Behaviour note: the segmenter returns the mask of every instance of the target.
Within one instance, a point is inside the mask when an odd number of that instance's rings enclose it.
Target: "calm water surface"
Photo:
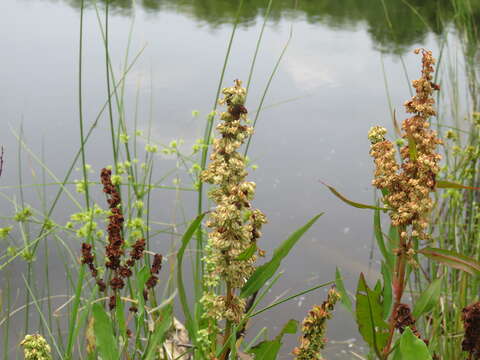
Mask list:
[[[250,176],[258,184],[255,205],[268,215],[269,223],[265,228],[261,244],[269,252],[292,231],[320,211],[326,213],[281,265],[285,271],[281,280],[272,290],[268,301],[332,279],[336,265],[343,269],[348,289],[354,289],[359,271],[375,276],[377,265],[372,256],[372,213],[350,208],[333,197],[318,181],[326,181],[357,201],[373,202],[373,192],[369,184],[373,173],[366,134],[370,126],[378,124],[391,128],[390,113],[385,86],[387,80],[391,104],[403,115],[402,103],[409,97],[408,77],[417,77],[419,58],[410,52],[417,46],[426,46],[438,53],[438,39],[445,31],[439,20],[449,21],[451,10],[445,1],[412,1],[429,26],[419,20],[411,10],[395,0],[385,1],[386,13],[380,0],[300,0],[296,6],[289,0],[275,0],[265,32],[254,74],[248,105],[253,116],[270,74],[292,31],[292,38],[266,98],[266,107],[259,118],[250,152],[253,163],[260,165]],[[129,62],[143,49],[141,56],[127,76],[125,90],[126,124],[132,129],[137,108],[138,127],[147,133],[151,121],[151,138],[162,145],[174,139],[183,139],[185,152],[203,133],[206,114],[211,111],[226,49],[237,9],[237,2],[228,0],[143,0],[133,7],[129,0],[112,1],[110,24],[110,47],[112,62],[117,76],[125,63],[125,51],[132,28]],[[79,0],[1,0],[0,5],[0,119],[2,126],[0,142],[6,149],[5,171],[0,183],[5,186],[18,184],[20,174],[24,184],[56,182],[49,174],[42,180],[42,170],[33,156],[23,151],[21,164],[17,157],[18,144],[14,136],[23,126],[23,136],[35,155],[43,158],[54,175],[63,177],[79,146],[77,89]],[[84,68],[84,105],[86,124],[92,124],[106,97],[104,49],[93,1],[88,1],[85,15]],[[246,80],[266,9],[266,0],[245,1],[223,85],[228,87],[236,77]],[[154,193],[151,217],[165,223],[177,223],[194,216],[196,197],[194,193],[159,190]],[[324,354],[330,359],[352,359],[350,351],[363,352],[355,325],[345,311],[339,308],[329,327],[329,337],[333,343]],[[318,291],[265,314],[257,323],[274,328],[272,335],[290,318],[302,319],[311,304],[323,302],[324,292]],[[102,167],[112,163],[107,116],[102,118],[87,146],[87,162],[93,166],[93,181]],[[58,240],[48,239],[50,250],[49,266],[53,294],[65,295],[67,286],[62,257],[58,256]],[[17,260],[0,275],[1,283],[11,278],[12,310],[24,304],[24,262]],[[10,319],[13,325],[9,343],[12,359],[23,329],[24,315],[20,312]],[[76,207],[64,196],[53,217],[61,224]],[[159,156],[154,175],[158,180],[176,165],[175,159]],[[25,201],[41,209],[37,186],[24,190]],[[155,238],[155,247],[164,252],[168,251],[171,235],[160,235]],[[13,203],[2,198],[0,205],[3,217],[10,216],[15,212]],[[285,340],[284,359],[296,342],[296,335]],[[38,295],[44,294],[45,280],[40,276],[35,283]],[[20,191],[4,188],[4,192],[20,202]],[[51,202],[57,188],[51,185],[46,192],[47,204]],[[79,240],[67,236],[64,240],[74,249],[78,249]],[[32,316],[31,329],[38,329],[39,320]],[[43,274],[41,261],[35,265],[35,272]],[[104,198],[97,192],[95,200],[103,206]],[[172,186],[173,175],[161,182]],[[186,187],[190,185],[188,177],[180,175]],[[72,175],[72,180],[81,178],[79,171]],[[0,220],[0,226],[8,225],[8,220]],[[192,110],[198,110],[200,115],[192,117]],[[3,254],[7,243],[0,245]],[[105,8],[99,5],[102,17]]]

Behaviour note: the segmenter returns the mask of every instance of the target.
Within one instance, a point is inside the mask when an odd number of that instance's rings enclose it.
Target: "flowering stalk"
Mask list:
[[[402,123],[402,137],[407,143],[400,150],[401,163],[397,162],[395,149],[393,143],[385,139],[386,129],[378,126],[373,127],[369,133],[369,138],[372,144],[370,154],[374,158],[375,168],[375,176],[372,184],[384,193],[382,201],[390,208],[390,216],[393,226],[397,227],[400,237],[399,247],[395,250],[397,257],[393,277],[394,303],[394,309],[400,309],[402,296],[406,285],[406,268],[408,263],[413,261],[414,250],[413,245],[413,239],[427,239],[426,229],[429,223],[429,215],[433,207],[433,202],[429,194],[435,191],[436,183],[436,176],[439,171],[439,162],[441,158],[437,151],[437,145],[442,142],[437,136],[436,132],[430,129],[429,117],[435,115],[433,94],[434,90],[439,90],[439,86],[432,82],[435,61],[431,52],[424,49],[416,49],[415,54],[422,53],[422,73],[420,78],[411,82],[417,93],[411,99],[405,103],[406,112],[414,115]],[[395,328],[395,313],[390,317],[390,336],[384,351],[385,357],[389,353]]]
[[[87,265],[101,292],[107,292],[109,286],[113,293],[109,298],[109,307],[112,311],[115,307],[119,291],[125,287],[125,280],[131,277],[133,273],[133,268],[136,262],[143,258],[146,244],[145,239],[138,239],[133,245],[128,257],[124,259],[126,245],[123,236],[123,228],[124,220],[121,197],[120,193],[112,181],[112,171],[105,168],[101,170],[101,180],[103,187],[103,191],[106,195],[110,210],[107,229],[108,235],[108,243],[105,248],[106,261],[105,267],[110,270],[109,282],[99,277],[99,273],[94,262],[94,256],[92,252],[92,246],[87,243],[82,243],[82,263]],[[152,289],[158,281],[157,275],[161,269],[162,257],[160,254],[155,254],[153,263],[150,270],[150,276],[147,280],[143,291],[143,295],[146,301],[148,295],[148,290]],[[130,311],[134,312],[137,310],[135,306],[131,306]]]
[[[238,257],[252,247],[256,247],[257,239],[261,236],[260,228],[266,221],[264,214],[259,210],[251,208],[250,202],[254,197],[255,183],[244,181],[247,175],[245,158],[237,151],[247,137],[252,134],[253,129],[245,124],[247,111],[245,107],[246,89],[241,86],[241,82],[237,80],[233,87],[223,89],[223,98],[219,103],[227,106],[227,110],[220,115],[221,123],[216,127],[221,136],[214,140],[211,161],[207,168],[201,175],[201,181],[216,185],[208,196],[216,203],[216,208],[211,214],[206,225],[211,229],[206,247],[204,283],[207,288],[201,300],[204,310],[203,318],[208,325],[201,334],[204,350],[211,354],[216,344],[217,322],[226,319],[226,324],[223,339],[224,344],[230,336],[232,324],[240,324],[245,310],[245,300],[238,296],[238,290],[242,288],[254,270],[255,254],[246,259]],[[215,291],[219,284],[225,284],[226,294],[220,294]],[[228,350],[222,354],[223,360],[227,356]],[[258,254],[263,255],[260,249]]]
[[[318,360],[323,359],[320,352],[325,346],[326,342],[325,334],[326,336],[327,320],[332,319],[332,312],[334,309],[336,302],[340,299],[340,295],[333,286],[328,293],[327,300],[323,302],[320,306],[315,306],[309,311],[308,315],[304,320],[302,324],[302,335],[300,338],[300,345],[293,350],[293,355],[295,355],[295,360]]]
[[[51,351],[51,347],[47,342],[42,336],[38,334],[32,335],[26,335],[20,344],[23,347],[25,360],[52,360]]]

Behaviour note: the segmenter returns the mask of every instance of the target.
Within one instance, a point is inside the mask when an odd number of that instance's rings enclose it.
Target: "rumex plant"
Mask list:
[[[309,311],[308,316],[302,321],[302,335],[300,338],[300,344],[292,352],[296,360],[307,360],[322,359],[320,351],[326,346],[326,336],[327,320],[332,318],[335,305],[340,298],[340,295],[333,286],[329,291],[327,299],[320,306],[316,305]]]
[[[22,341],[20,345],[23,347],[25,360],[52,360],[51,349],[50,345],[47,342],[42,336],[38,334],[32,335],[26,335]]]
[[[220,115],[221,123],[216,127],[221,137],[214,140],[211,161],[207,168],[201,175],[201,179],[216,186],[210,193],[210,197],[216,204],[215,210],[211,212],[206,226],[211,229],[206,247],[204,284],[207,288],[201,300],[205,311],[203,317],[209,326],[204,330],[207,339],[216,339],[217,321],[226,320],[224,343],[230,337],[232,324],[239,324],[245,313],[246,301],[238,295],[239,290],[243,287],[254,271],[255,250],[262,254],[262,250],[256,248],[257,239],[261,236],[260,229],[266,221],[264,214],[259,210],[251,208],[250,203],[254,196],[255,183],[244,181],[247,175],[245,158],[237,151],[247,137],[252,133],[253,129],[243,123],[246,119],[247,110],[244,105],[246,96],[246,90],[237,79],[234,87],[224,89],[221,104],[227,105],[227,110]],[[214,293],[221,281],[225,286],[225,295]],[[251,248],[254,252],[245,257],[240,256]],[[210,347],[207,340],[206,350]]]
[[[222,89],[223,97],[218,103],[226,106],[227,110],[220,114],[220,121],[216,128],[219,136],[213,140],[213,149],[208,166],[200,175],[200,181],[214,185],[208,194],[215,206],[208,216],[205,226],[208,231],[208,239],[203,251],[203,269],[202,284],[203,294],[195,308],[195,315],[192,317],[183,283],[182,263],[184,254],[191,237],[201,226],[205,213],[196,218],[185,232],[178,255],[178,288],[186,323],[194,349],[193,359],[236,359],[240,356],[245,359],[275,359],[280,351],[283,335],[297,332],[297,322],[291,319],[273,340],[266,340],[245,349],[242,345],[250,319],[258,314],[297,296],[293,296],[270,305],[263,309],[257,310],[259,303],[279,276],[274,277],[282,261],[301,237],[317,220],[321,214],[314,217],[306,224],[294,232],[275,250],[271,259],[260,266],[254,267],[258,257],[264,257],[265,253],[258,245],[262,225],[266,223],[266,216],[259,210],[252,207],[251,203],[255,193],[255,183],[247,180],[246,159],[238,150],[254,130],[248,125],[247,110],[245,106],[246,90],[237,79],[234,86]],[[299,354],[308,351],[318,354],[322,347],[326,319],[330,317],[332,308],[327,303],[311,311],[310,317],[305,320],[303,347]],[[322,284],[301,293],[307,293],[327,285]],[[332,304],[335,293],[332,289],[328,302]],[[311,338],[312,345],[307,351],[307,338]],[[319,311],[324,308],[325,313]]]
[[[101,266],[95,255],[92,243],[82,242],[82,255],[81,262],[88,267],[100,293],[107,296],[98,300],[107,300],[108,314],[98,302],[93,305],[93,336],[87,336],[88,350],[90,354],[97,352],[104,358],[108,354],[121,357],[124,352],[126,357],[130,352],[129,339],[135,336],[132,346],[134,352],[137,349],[147,354],[149,352],[156,353],[158,344],[152,345],[152,334],[144,329],[142,325],[148,321],[163,320],[169,314],[160,315],[146,311],[148,304],[152,308],[156,307],[156,298],[153,290],[158,281],[158,275],[162,265],[162,255],[154,254],[152,265],[143,265],[146,254],[144,238],[137,239],[129,250],[124,238],[124,219],[120,189],[112,183],[112,173],[111,169],[103,168],[101,172],[101,182],[109,207],[107,231],[107,242],[105,246],[105,265]],[[130,304],[128,308],[129,315],[125,321],[124,303],[127,299]],[[131,320],[135,320],[135,333],[128,327]],[[144,344],[140,339],[140,334],[144,334],[148,340]],[[132,286],[130,279],[135,274],[136,286]],[[122,292],[128,283],[129,290],[122,298]],[[165,327],[161,338],[169,328]],[[118,340],[110,335],[117,334]],[[99,339],[98,344],[95,338]]]
[[[374,223],[375,236],[383,259],[381,265],[382,281],[378,280],[373,289],[369,287],[364,275],[360,275],[356,295],[355,310],[349,302],[342,301],[354,314],[361,334],[370,347],[370,358],[387,359],[409,359],[430,360],[438,355],[429,352],[428,345],[432,339],[423,338],[417,320],[431,312],[438,303],[442,283],[441,268],[438,278],[434,280],[427,279],[430,283],[423,293],[415,296],[412,304],[405,300],[405,293],[414,273],[417,276],[425,274],[422,268],[422,260],[432,260],[472,274],[477,273],[480,268],[478,262],[448,249],[432,248],[427,245],[433,235],[430,230],[434,205],[432,194],[440,188],[462,188],[462,185],[439,179],[441,157],[438,148],[442,142],[435,131],[430,128],[430,118],[436,115],[433,93],[441,88],[433,82],[435,60],[429,50],[417,49],[414,53],[422,55],[422,69],[420,78],[412,82],[416,94],[405,105],[406,112],[413,115],[403,121],[401,129],[397,128],[397,133],[402,137],[398,153],[394,142],[387,139],[387,129],[376,125],[370,129],[368,136],[371,143],[370,154],[374,160],[375,170],[372,185],[380,191],[383,207],[361,204],[350,201],[330,187],[331,191],[347,203],[356,207],[375,210]],[[390,223],[390,228],[387,234],[383,233],[381,223],[381,211],[388,212]],[[464,340],[464,350],[470,351],[469,340]],[[422,258],[418,255],[423,255],[428,259]]]

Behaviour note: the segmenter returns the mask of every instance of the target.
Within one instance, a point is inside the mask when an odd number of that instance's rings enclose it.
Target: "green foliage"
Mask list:
[[[438,303],[441,294],[442,278],[438,278],[433,280],[425,290],[416,301],[413,309],[412,314],[416,319],[432,310]]]
[[[335,282],[336,288],[341,297],[340,298],[340,302],[349,312],[353,314],[353,305],[349,295],[346,290],[345,287],[340,269],[337,266],[336,271]]]
[[[282,344],[282,339],[285,334],[296,334],[298,326],[298,321],[290,319],[284,326],[280,333],[272,340],[268,340],[261,342],[250,350],[249,353],[255,356],[255,359],[269,360],[273,360],[277,359],[278,354]]]
[[[363,272],[359,278],[356,294],[356,308],[355,312],[356,320],[360,333],[365,341],[375,352],[379,357],[388,340],[388,332],[389,326],[385,321],[383,315],[383,306],[381,294],[379,290],[371,290],[367,284]]]
[[[382,302],[383,308],[383,317],[386,321],[390,315],[393,303],[392,282],[392,273],[389,267],[382,261],[381,267],[381,271],[383,279],[382,297],[383,303]]]
[[[363,204],[358,202],[353,201],[349,199],[336,190],[335,188],[324,183],[323,183],[335,196],[345,203],[353,207],[361,209],[382,210],[388,210],[388,209],[372,205]]]
[[[150,341],[148,343],[148,347],[144,356],[142,360],[153,360],[158,358],[158,349],[163,343],[165,339],[167,333],[172,323],[172,316],[173,306],[170,304],[165,307],[161,313],[159,319],[155,323],[153,332],[150,337]]]
[[[380,210],[376,209],[374,213],[374,232],[378,247],[390,271],[393,271],[394,263],[395,259],[393,254],[390,248],[387,248],[381,227]]]
[[[480,275],[480,262],[479,262],[472,258],[458,253],[454,251],[437,248],[432,248],[428,247],[423,249],[419,250],[419,253],[433,260],[441,263],[448,266],[456,269],[461,270],[473,275]]]
[[[190,241],[195,233],[199,228],[205,215],[205,212],[196,218],[189,226],[185,232],[182,238],[182,243],[180,248],[177,254],[177,285],[181,304],[184,316],[185,316],[185,324],[191,338],[195,342],[196,334],[196,327],[192,317],[186,294],[183,277],[183,267],[182,269],[184,253]]]
[[[280,266],[281,262],[288,254],[295,245],[300,239],[323,214],[323,213],[314,217],[303,226],[295,231],[275,250],[271,260],[257,268],[253,275],[249,279],[241,291],[241,297],[245,298],[253,294],[263,287],[266,282],[272,277]]]
[[[401,337],[398,344],[393,357],[393,360],[432,360],[432,357],[424,341],[423,341],[414,335],[409,327],[407,327]]]
[[[117,340],[114,335],[114,328],[110,316],[106,313],[102,304],[100,303],[95,303],[92,307],[93,314],[94,320],[94,332],[96,340],[96,344],[99,352],[103,360],[118,360],[120,357]]]

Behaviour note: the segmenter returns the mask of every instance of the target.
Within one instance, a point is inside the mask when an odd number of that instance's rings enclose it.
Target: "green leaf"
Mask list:
[[[383,208],[371,205],[364,204],[352,201],[347,198],[341,194],[333,187],[328,185],[328,184],[321,182],[324,186],[325,186],[338,198],[347,204],[353,207],[363,209],[384,210],[388,210],[388,208]]]
[[[340,302],[349,312],[353,314],[353,307],[352,302],[345,288],[342,275],[339,268],[337,266],[336,271],[335,282],[336,288],[341,297],[340,298]]]
[[[422,315],[432,310],[439,300],[441,292],[442,278],[439,278],[432,281],[424,292],[423,292],[415,303],[412,314],[416,320]]]
[[[414,161],[416,160],[418,156],[417,151],[416,144],[412,136],[408,134],[407,139],[408,139],[409,155],[411,160]]]
[[[380,212],[377,208],[374,213],[374,230],[375,236],[379,249],[389,268],[392,272],[394,265],[394,257],[392,252],[387,249],[384,238],[381,226],[380,216]]]
[[[126,326],[124,308],[124,303],[121,299],[120,296],[117,296],[116,299],[115,315],[115,319],[118,324],[118,329],[119,327],[120,334],[125,342],[127,340],[126,333]]]
[[[392,281],[392,273],[390,269],[386,266],[385,262],[382,262],[381,267],[381,271],[383,279],[383,288],[382,292],[383,300],[383,317],[386,321],[390,314],[393,302]]]
[[[256,360],[276,360],[278,356],[279,351],[282,345],[282,339],[285,334],[294,334],[297,332],[298,324],[297,320],[290,319],[285,325],[282,330],[277,336],[274,340],[270,340],[264,341],[253,347],[249,352],[249,353],[254,355]]]
[[[398,248],[399,244],[400,237],[399,236],[398,228],[394,226],[390,226],[388,236],[388,248],[390,253],[394,253],[394,249]]]
[[[236,260],[240,261],[244,261],[250,259],[255,253],[257,249],[257,246],[254,242],[253,244],[240,254],[236,259]]]
[[[476,190],[480,190],[480,188],[467,186],[453,182],[445,180],[437,180],[436,183],[436,187],[439,188],[444,188],[461,189]]]
[[[456,269],[461,270],[473,275],[480,275],[480,263],[474,259],[468,257],[464,255],[457,253],[453,251],[436,248],[427,247],[418,251],[418,252],[431,259]]]
[[[100,303],[95,303],[92,307],[93,311],[94,323],[94,332],[96,339],[96,345],[99,352],[103,360],[116,360],[120,359],[120,355],[118,349],[118,345],[114,336],[113,326],[110,318],[105,311],[103,307]]]
[[[196,328],[189,307],[188,303],[185,289],[184,285],[182,265],[183,261],[184,254],[189,242],[196,231],[200,225],[206,213],[203,213],[195,218],[195,219],[189,226],[184,234],[182,238],[182,244],[177,254],[177,285],[179,293],[180,302],[182,307],[185,318],[185,326],[189,334],[190,338],[193,342],[196,337]]]
[[[381,359],[380,355],[387,342],[389,334],[389,327],[383,318],[383,307],[381,301],[381,296],[379,292],[370,289],[367,284],[363,273],[361,273],[358,284],[356,296],[356,321],[359,328],[359,331],[363,338]]]
[[[269,341],[264,341],[253,347],[251,349],[248,353],[253,354],[255,359],[270,360],[276,360],[279,351],[281,347],[281,343],[276,340],[267,340]]]
[[[163,310],[160,317],[156,322],[154,326],[154,330],[150,337],[145,355],[143,358],[145,360],[152,360],[157,358],[158,348],[164,341],[168,331],[172,323],[172,315],[173,307],[170,303]]]
[[[295,231],[275,250],[271,260],[257,268],[242,289],[240,296],[245,298],[253,294],[261,288],[275,273],[280,266],[282,260],[286,257],[293,247],[298,241],[310,228],[318,219],[323,213],[315,216],[303,226]]]
[[[401,336],[399,346],[397,351],[399,352],[399,359],[404,360],[432,360],[430,353],[427,346],[424,341],[415,336],[408,326]]]
[[[298,321],[293,319],[290,319],[284,326],[281,332],[277,337],[278,339],[279,335],[281,339],[282,338],[284,334],[295,334],[298,330]]]
[[[136,282],[137,288],[136,295],[136,299],[138,302],[138,313],[136,314],[137,318],[141,318],[144,314],[144,310],[145,300],[143,295],[143,291],[145,287],[146,282],[150,276],[150,270],[146,265],[142,267],[142,269],[137,272],[136,277]]]

